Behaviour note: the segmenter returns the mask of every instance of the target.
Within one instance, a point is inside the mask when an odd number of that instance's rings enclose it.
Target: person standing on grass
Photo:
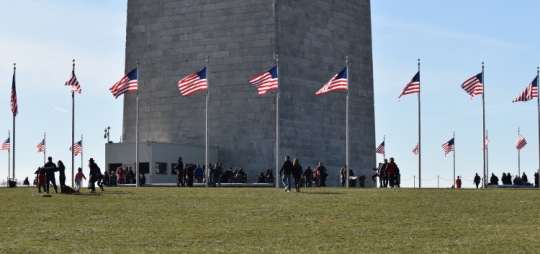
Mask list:
[[[216,163],[213,175],[213,187],[221,187],[221,179],[222,171],[223,171],[221,163]]]
[[[479,186],[481,179],[479,175],[478,174],[477,172],[474,178],[474,182],[476,186],[476,188],[479,188]]]
[[[43,187],[43,192],[46,192],[45,183],[46,179],[45,174],[45,169],[41,168],[43,167],[38,167],[38,168],[35,173],[37,176],[37,182],[38,192],[41,193],[41,187]]]
[[[340,169],[340,182],[342,187],[345,187],[346,183],[347,170],[346,165],[344,166]]]
[[[203,179],[203,175],[204,171],[203,170],[198,163],[195,169],[194,174],[197,184],[198,183],[202,183]]]
[[[52,157],[48,157],[48,162],[44,165],[46,181],[45,185],[46,193],[49,194],[49,190],[50,184],[52,184],[55,190],[55,193],[59,193],[57,191],[57,187],[55,179],[55,174],[53,173],[57,170],[57,166],[52,161]]]
[[[387,174],[389,183],[391,188],[394,188],[395,184],[395,175],[397,167],[397,165],[394,161],[394,158],[392,157],[391,156],[390,161],[387,166],[386,169]]]
[[[318,187],[326,187],[326,180],[328,175],[327,170],[323,165],[322,161],[321,163],[320,161],[317,169],[319,172],[320,182],[320,186]]]
[[[305,187],[312,187],[313,176],[313,172],[310,167],[311,166],[308,166],[303,173],[303,174],[305,181]]]
[[[282,167],[279,172],[282,177],[282,181],[285,188],[284,189],[285,192],[290,192],[291,188],[291,183],[292,179],[291,179],[293,167],[293,165],[290,160],[290,157],[288,156],[285,157],[285,161],[282,166]]]
[[[76,173],[75,177],[76,193],[80,193],[81,183],[82,183],[82,179],[85,179],[86,181],[86,177],[82,171],[82,167],[81,169],[79,166],[77,174]]]
[[[120,184],[125,184],[124,178],[125,174],[125,170],[123,170],[120,166],[116,171],[117,179],[117,183]]]
[[[185,185],[184,180],[184,164],[182,158],[183,157],[178,157],[177,163],[174,167],[174,169],[177,175],[177,187],[183,186],[182,187],[186,186]]]
[[[90,172],[89,175],[89,188],[91,189],[91,193],[95,193],[95,186],[97,181],[98,183],[98,184],[102,191],[104,191],[102,184],[101,186],[100,184],[102,177],[100,169],[96,163],[95,163],[93,158],[90,158],[89,163]]]
[[[388,186],[389,180],[387,171],[388,163],[388,159],[384,159],[384,162],[381,171],[380,181],[381,183],[381,189],[382,187],[387,188]]]
[[[61,188],[61,193],[65,193],[64,192],[66,186],[65,183],[66,179],[65,172],[65,167],[62,161],[60,159],[57,164],[58,165],[57,170],[59,173],[59,184]]]
[[[292,175],[294,179],[295,184],[295,188],[296,192],[300,192],[301,183],[302,173],[302,167],[299,163],[299,161],[296,157],[293,161]]]
[[[456,188],[461,188],[462,182],[462,181],[458,175],[457,178],[455,182],[456,184]]]

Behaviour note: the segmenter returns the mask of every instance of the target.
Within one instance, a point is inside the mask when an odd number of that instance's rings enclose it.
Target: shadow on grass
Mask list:
[[[338,192],[302,192],[300,193],[308,194],[323,195],[328,195],[326,194],[335,195],[340,194],[344,194],[346,193]]]

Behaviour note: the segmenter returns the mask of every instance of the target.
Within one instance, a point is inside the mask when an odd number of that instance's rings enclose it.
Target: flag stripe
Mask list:
[[[82,154],[83,149],[82,148],[82,140],[78,142],[76,142],[73,146],[73,150],[74,156],[77,156],[78,154]],[[72,147],[70,147],[70,151],[72,151]]]
[[[515,145],[518,150],[521,150],[527,143],[523,136],[519,135],[516,141],[516,144]]]
[[[405,87],[402,92],[399,96],[398,99],[405,95],[417,93],[421,92],[420,91],[420,72],[417,72],[413,78],[411,80]]]
[[[38,150],[38,154],[40,152],[44,152],[45,150],[45,139],[43,139],[37,146]]]
[[[344,68],[344,69],[332,77],[330,81],[317,91],[315,95],[317,96],[331,92],[341,90],[348,90],[347,73],[347,68]]]
[[[16,90],[15,77],[15,70],[14,70],[12,83],[12,87],[10,101],[11,108],[13,115],[13,116],[17,116],[18,112],[18,107]]]
[[[117,98],[121,95],[127,92],[131,92],[138,91],[138,80],[137,82],[138,73],[137,68],[135,68],[126,75],[122,77],[122,79],[116,83],[109,89],[115,98]]]
[[[178,82],[178,87],[182,96],[188,96],[196,92],[204,90],[207,90],[206,68],[205,66],[202,70],[196,73],[191,74],[182,79]]]
[[[276,90],[278,89],[278,77],[277,66],[274,67],[268,71],[260,74],[256,76],[249,80],[250,83],[258,88],[258,93],[260,96],[264,95],[267,91]]]
[[[81,93],[81,87],[78,81],[74,72],[73,70],[72,73],[72,74],[69,80],[67,82],[66,80],[65,86],[69,86],[73,87],[71,89],[72,92],[76,92]]]
[[[442,147],[445,153],[445,157],[449,152],[454,151],[455,151],[454,138],[452,138],[452,139],[442,145]]]
[[[385,141],[383,141],[376,149],[376,153],[382,154],[385,155]]]
[[[9,150],[10,148],[10,138],[7,138],[2,145],[1,150]]]
[[[476,95],[484,94],[483,93],[482,72],[470,78],[463,83],[461,87],[470,95],[472,99]]]
[[[534,80],[528,85],[522,93],[515,98],[512,102],[524,101],[528,101],[538,97],[538,76],[536,76]]]

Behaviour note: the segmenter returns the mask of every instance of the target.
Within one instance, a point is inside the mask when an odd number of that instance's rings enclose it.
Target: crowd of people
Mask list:
[[[58,187],[56,183],[55,173],[59,172],[59,181],[60,193],[64,193],[68,194],[73,193],[80,193],[81,185],[83,179],[87,179],[82,170],[82,168],[79,168],[74,178],[75,182],[75,189],[66,185],[65,166],[60,159],[56,164],[53,161],[52,157],[49,156],[47,161],[43,167],[39,167],[35,172],[36,176],[34,182],[38,189],[38,193],[42,193],[42,188],[43,190],[44,196],[50,196],[50,186],[54,188],[55,193],[58,193]],[[103,184],[103,176],[100,169],[94,161],[92,157],[89,161],[89,182],[88,187],[91,192],[95,192],[96,183],[103,192],[104,191]]]
[[[528,185],[532,186],[533,183],[530,183],[527,175],[524,171],[521,176],[517,175],[512,178],[512,174],[503,172],[502,176],[500,180],[502,185],[512,185],[517,186]],[[488,185],[499,185],[499,178],[493,172],[490,178]],[[477,172],[473,179],[473,183],[475,184],[476,188],[480,188],[481,178]],[[534,187],[539,188],[539,176],[537,171],[534,175]],[[462,184],[462,179],[458,176],[455,182],[455,188],[461,188]]]
[[[389,163],[388,159],[384,159],[384,163],[379,163],[377,168],[373,168],[376,171],[374,175],[372,175],[372,184],[377,182],[376,178],[379,177],[379,188],[400,188],[401,178],[400,170],[396,163],[395,164],[394,158],[391,157]]]

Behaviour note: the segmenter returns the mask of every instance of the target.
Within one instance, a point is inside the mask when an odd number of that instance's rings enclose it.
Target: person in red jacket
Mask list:
[[[461,188],[462,182],[462,181],[459,176],[458,176],[456,180],[456,188]]]
[[[389,162],[386,168],[386,172],[388,176],[388,180],[391,188],[394,188],[395,182],[395,174],[397,170],[397,165],[394,161],[394,159],[395,158],[391,157]]]

